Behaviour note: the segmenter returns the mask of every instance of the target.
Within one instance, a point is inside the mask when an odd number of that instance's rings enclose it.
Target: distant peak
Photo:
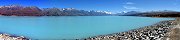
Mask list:
[[[75,8],[63,8],[63,10],[75,10]]]
[[[112,12],[102,11],[97,11],[95,12],[100,12],[108,14],[112,14]]]

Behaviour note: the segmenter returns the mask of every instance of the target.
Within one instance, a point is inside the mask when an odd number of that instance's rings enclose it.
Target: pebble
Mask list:
[[[18,36],[10,35],[5,33],[1,33],[3,34],[0,34],[0,40],[31,40],[27,38],[26,38],[23,36]]]
[[[87,38],[84,38],[84,40],[160,40],[167,37],[166,33],[167,34],[168,31],[169,33],[170,29],[170,28],[174,27],[170,25],[175,25],[177,24],[173,21],[175,20],[169,20],[167,21],[162,21],[153,25],[147,26],[140,28],[131,30],[124,32],[116,33],[105,35],[96,36]]]

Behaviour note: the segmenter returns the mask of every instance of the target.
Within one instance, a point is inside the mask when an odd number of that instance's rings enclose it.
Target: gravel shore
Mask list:
[[[162,21],[153,25],[147,26],[140,28],[131,30],[124,32],[109,34],[105,35],[101,35],[87,38],[83,39],[85,40],[166,40],[167,39],[169,35],[166,34],[169,33],[171,28],[173,28],[176,24],[177,23],[173,20],[169,20],[167,21]]]
[[[3,34],[0,34],[0,40],[29,40],[29,39],[22,36],[18,36],[10,35],[5,33],[1,33]]]

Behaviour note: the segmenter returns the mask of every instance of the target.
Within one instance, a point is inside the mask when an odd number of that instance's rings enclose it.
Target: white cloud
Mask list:
[[[137,3],[130,2],[126,2],[125,4],[124,2],[123,8],[128,9],[140,9],[132,5],[135,5]]]
[[[139,8],[132,6],[122,6],[126,9],[139,9]]]
[[[127,2],[124,4],[130,4],[128,5],[134,4],[136,3],[131,2]]]

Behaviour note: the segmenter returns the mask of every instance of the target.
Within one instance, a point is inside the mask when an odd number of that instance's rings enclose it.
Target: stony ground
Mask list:
[[[168,39],[169,37],[169,40],[180,40],[180,25],[177,25],[173,28],[172,28],[168,34],[169,35]]]
[[[173,32],[171,31],[173,27],[174,28],[174,25],[177,25],[174,20],[169,20],[171,21],[162,21],[156,24],[150,26],[146,26],[138,29],[130,30],[131,31],[117,33],[105,35],[101,35],[87,38],[83,39],[86,40],[166,40],[172,38],[174,38],[174,36],[169,37],[171,36],[167,35],[171,33],[169,32]],[[174,29],[175,30],[180,30],[180,29]],[[175,33],[174,35],[176,35]],[[180,37],[179,35],[178,37]],[[176,31],[175,32],[176,34]]]
[[[30,40],[22,36],[15,36],[7,34],[0,34],[0,40]]]

